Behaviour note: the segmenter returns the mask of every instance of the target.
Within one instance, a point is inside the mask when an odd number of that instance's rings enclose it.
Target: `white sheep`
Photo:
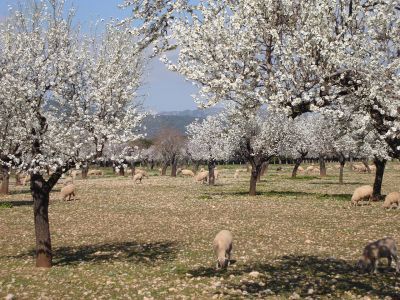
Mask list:
[[[208,178],[209,172],[207,171],[201,171],[203,172],[199,172],[195,178],[195,180],[199,182],[203,182],[203,183],[207,181],[207,176]]]
[[[307,174],[313,171],[315,167],[312,165],[310,167],[309,165],[306,169],[306,172]]]
[[[193,171],[187,169],[183,169],[182,171],[182,168],[180,172],[183,176],[187,176],[194,177],[195,175]]]
[[[139,172],[140,173],[135,174],[133,178],[133,179],[136,184],[138,180],[141,184],[142,182],[142,180],[144,177],[143,173]]]
[[[31,177],[30,175],[26,175],[26,177],[25,175],[21,182],[24,187],[27,183],[31,181]]]
[[[392,208],[393,204],[397,204],[396,205],[399,210],[400,206],[400,193],[398,192],[390,192],[385,198],[384,205],[383,203],[383,208],[389,209]]]
[[[305,171],[303,167],[299,166],[297,170],[299,172],[304,172]]]
[[[352,205],[359,205],[357,204],[361,201],[367,200],[370,201],[372,197],[373,193],[373,189],[371,186],[367,185],[363,186],[356,188],[352,196],[351,201]]]
[[[63,182],[63,185],[66,186],[74,183],[74,181],[73,177],[66,177]]]
[[[231,232],[227,230],[221,230],[215,237],[213,242],[213,246],[214,252],[217,257],[217,262],[216,267],[217,269],[222,268],[226,268],[230,263],[232,248],[233,244],[233,240]]]
[[[70,201],[72,195],[75,200],[75,186],[74,184],[70,184],[65,186],[61,189],[61,196],[62,200],[66,200],[67,196],[68,197],[68,201]]]
[[[135,169],[135,175],[138,174],[140,174],[140,172],[143,176],[143,178],[146,177],[148,178],[148,176],[147,172],[141,169],[137,169],[136,171]]]
[[[390,267],[392,263],[392,258],[396,264],[396,272],[400,272],[400,266],[397,255],[397,249],[395,241],[393,238],[388,237],[371,243],[366,246],[363,251],[363,255],[359,261],[358,260],[357,267],[364,271],[377,273],[377,268],[378,262],[380,258],[387,258],[388,262],[388,266]]]

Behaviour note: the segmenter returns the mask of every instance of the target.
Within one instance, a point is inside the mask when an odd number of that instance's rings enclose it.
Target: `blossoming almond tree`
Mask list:
[[[135,139],[137,135],[132,127],[141,120],[141,116],[131,107],[138,73],[127,69],[111,70],[111,65],[102,67],[107,59],[116,62],[130,54],[128,46],[118,43],[125,39],[114,40],[114,36],[100,48],[95,65],[90,59],[90,51],[83,46],[77,32],[71,26],[73,11],[65,17],[63,1],[50,0],[37,2],[21,11],[15,11],[1,27],[0,35],[1,61],[7,64],[1,75],[0,95],[3,105],[0,109],[2,117],[13,108],[8,125],[15,129],[7,131],[5,142],[1,139],[2,165],[11,159],[17,168],[27,170],[31,175],[31,192],[33,197],[36,244],[36,266],[41,267],[52,267],[52,252],[48,216],[49,194],[62,174],[82,159],[80,153],[83,149],[88,157],[98,157],[99,147],[92,147],[97,138],[117,143],[128,140]],[[8,150],[8,141],[13,141],[18,147],[18,156]],[[43,174],[49,168],[55,172],[46,180]],[[116,84],[105,84],[107,80]],[[7,159],[3,161],[4,153]],[[100,83],[102,75],[104,81]]]
[[[209,185],[215,185],[215,178],[214,174],[215,164],[217,160],[228,160],[232,154],[232,150],[226,142],[225,128],[227,123],[226,116],[222,113],[215,116],[209,116],[200,122],[198,120],[187,126],[187,135],[189,136],[188,145],[188,151],[192,159],[196,161],[206,161],[208,165],[209,177]]]

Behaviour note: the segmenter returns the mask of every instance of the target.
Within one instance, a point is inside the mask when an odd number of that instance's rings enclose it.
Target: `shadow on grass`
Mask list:
[[[14,200],[10,201],[0,201],[0,205],[2,205],[12,207],[29,206],[33,206],[33,200]]]
[[[332,182],[327,182],[321,181],[323,182],[311,182],[308,184],[319,185],[340,185],[339,183],[338,181]],[[342,184],[341,185],[362,185],[365,183],[361,182],[345,182]]]
[[[111,263],[117,261],[122,261],[135,263],[154,264],[161,261],[171,261],[175,259],[178,249],[178,243],[173,241],[159,241],[161,242],[147,243],[127,242],[90,245],[84,245],[76,247],[62,247],[53,249],[53,264],[59,266],[74,265],[82,263]],[[22,254],[15,258],[20,258],[28,256],[34,256],[34,252],[33,250],[28,253]]]
[[[18,195],[25,194],[29,194],[31,193],[30,189],[25,189],[23,190],[12,190],[10,191],[10,195]]]
[[[230,268],[225,271],[218,271],[212,268],[199,268],[189,271],[192,276],[201,277],[211,277],[218,276],[227,279],[232,275],[239,276],[247,274],[253,271],[259,272],[259,276],[257,279],[251,278],[245,279],[238,283],[227,282],[225,293],[229,294],[233,290],[245,292],[249,295],[258,296],[265,296],[269,294],[275,294],[276,296],[287,297],[295,292],[302,297],[310,296],[308,292],[312,289],[312,297],[318,297],[330,295],[335,295],[339,297],[347,291],[351,291],[353,294],[372,295],[382,298],[388,296],[394,299],[400,299],[400,295],[395,288],[400,282],[393,269],[381,268],[379,274],[361,274],[357,272],[353,263],[331,258],[322,258],[314,256],[283,256],[276,260],[275,264],[265,264],[257,263],[245,266],[239,265],[235,268]]]

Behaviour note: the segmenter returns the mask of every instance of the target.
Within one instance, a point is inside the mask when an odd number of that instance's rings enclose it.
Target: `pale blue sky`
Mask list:
[[[196,88],[190,83],[185,81],[183,77],[167,70],[161,62],[156,57],[150,64],[145,79],[146,84],[142,89],[141,93],[146,95],[145,102],[145,107],[159,112],[164,111],[192,109],[197,108],[191,96],[196,92]],[[122,18],[130,12],[120,10],[117,6],[122,0],[66,0],[68,6],[72,3],[77,10],[76,20],[82,24],[86,29],[97,19],[103,19],[107,20],[112,17],[117,18]],[[12,6],[19,2],[16,0],[0,0],[0,20],[8,14],[8,5]]]

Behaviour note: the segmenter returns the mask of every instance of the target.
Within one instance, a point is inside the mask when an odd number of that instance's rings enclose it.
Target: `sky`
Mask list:
[[[144,104],[147,109],[157,112],[172,111],[179,111],[189,109],[196,109],[196,106],[191,95],[195,93],[197,89],[189,82],[185,81],[183,77],[166,69],[164,65],[155,57],[150,63],[146,72],[144,80],[145,83],[140,92],[145,97]],[[73,4],[77,11],[76,20],[83,25],[83,28],[88,28],[95,20],[100,19],[108,20],[112,17],[121,19],[126,16],[128,12],[120,10],[117,6],[123,0],[65,0],[68,5]],[[8,13],[8,7],[16,5],[19,1],[15,0],[0,0],[0,20],[4,18]]]

